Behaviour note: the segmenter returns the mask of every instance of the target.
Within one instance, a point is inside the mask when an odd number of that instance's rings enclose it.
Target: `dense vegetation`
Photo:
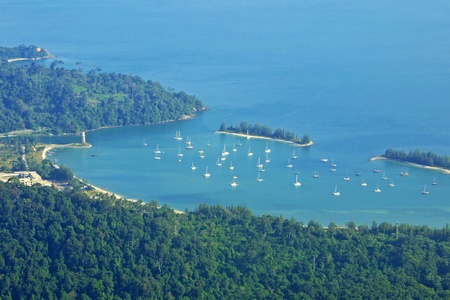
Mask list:
[[[314,220],[305,226],[298,222],[280,217],[254,216],[247,208],[200,205],[195,212],[176,214],[168,207],[157,208],[157,201],[145,204],[102,196],[94,199],[75,191],[58,192],[54,188],[28,187],[12,182],[0,184],[0,299],[250,299],[441,299],[450,297],[450,226],[439,229],[402,224],[397,227],[387,223],[357,226],[351,221],[347,228],[338,228],[332,223],[326,231]]]
[[[112,73],[98,73],[100,69],[92,70],[85,75],[79,67],[81,63],[77,63],[77,69],[68,70],[60,67],[61,61],[55,60],[49,68],[35,62],[25,65],[19,65],[11,63],[0,63],[0,132],[5,132],[24,129],[36,129],[49,128],[54,134],[65,133],[71,133],[108,126],[118,126],[155,123],[182,118],[204,109],[203,103],[198,99],[183,92],[169,92],[156,82],[148,81],[136,76]]]
[[[450,157],[446,155],[442,156],[436,154],[431,151],[424,151],[417,149],[408,153],[404,150],[400,151],[392,148],[388,148],[383,156],[389,159],[405,161],[424,165],[434,167],[441,167],[445,168],[450,169]]]
[[[244,121],[234,127],[232,123],[228,128],[225,123],[222,123],[220,127],[220,131],[246,134],[250,135],[267,137],[289,141],[294,142],[300,144],[307,144],[311,142],[310,135],[306,134],[300,139],[294,132],[284,129],[278,128],[274,131],[268,126],[257,123],[252,125]]]
[[[39,59],[50,55],[46,49],[43,49],[33,45],[29,46],[23,45],[19,45],[21,46],[11,48],[9,47],[0,47],[0,60],[1,62],[5,62],[9,59],[27,58],[28,59]]]

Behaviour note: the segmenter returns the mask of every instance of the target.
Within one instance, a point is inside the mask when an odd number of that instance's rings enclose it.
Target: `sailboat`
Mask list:
[[[158,155],[157,155],[153,158],[156,160],[160,160],[162,158]]]
[[[331,162],[330,167],[334,168],[338,166],[337,165],[336,163],[335,165],[334,158],[333,156],[332,163]]]
[[[246,138],[249,139],[251,138],[249,134],[249,131],[247,129],[247,134]]]
[[[222,151],[222,156],[230,155],[228,154],[230,153],[226,151],[226,146],[224,143],[223,153]]]
[[[230,170],[234,170],[234,165],[233,167],[232,162],[230,162],[230,167],[229,168]]]
[[[192,162],[191,170],[196,170],[197,168],[198,167],[194,166],[194,162]]]
[[[216,164],[218,166],[222,166],[222,164],[220,160],[219,159],[218,157]]]
[[[179,147],[179,151],[177,155],[178,157],[182,157],[184,155],[181,153],[181,149]]]
[[[336,184],[335,189],[333,193],[334,196],[340,196],[340,192],[337,191],[337,186]]]
[[[388,179],[385,175],[385,172],[383,172],[383,175],[381,179],[383,180],[387,180]]]
[[[235,179],[237,179],[236,175],[235,177],[234,175],[232,181],[230,184],[230,186],[235,187],[238,185],[235,181]]]
[[[292,159],[297,159],[298,157],[295,153],[295,149],[293,152]]]
[[[351,180],[350,179],[350,178],[347,173],[346,171],[346,175],[343,179],[347,181]]]
[[[186,149],[194,149],[194,146],[193,148],[191,140],[188,140],[187,143],[188,147],[187,145]]]
[[[258,172],[258,175],[256,180],[260,182],[261,182],[265,179],[261,178],[261,172]]]
[[[294,183],[292,184],[295,186],[301,186],[301,184],[302,183],[298,182],[298,174],[296,174],[296,179]]]
[[[409,176],[409,173],[404,171],[403,170],[402,168],[402,172],[399,174],[402,176]]]
[[[174,139],[177,140],[182,140],[182,139],[180,131],[177,131],[175,136]]]
[[[242,146],[242,144],[238,138],[238,141],[236,145],[237,146]]]
[[[205,177],[210,177],[211,175],[212,174],[208,173],[208,166],[206,166],[206,172],[202,175]]]
[[[266,157],[265,161],[266,163],[270,162],[269,155],[269,153],[266,153]]]
[[[211,146],[209,141],[208,139],[206,146],[209,147]]]
[[[314,171],[313,179],[314,178],[319,178],[319,175],[317,171]]]
[[[249,146],[248,155],[249,156],[253,156],[253,152],[252,154],[251,149]]]
[[[237,151],[236,146],[237,145],[233,144],[233,148],[232,151],[235,152]]]
[[[364,179],[363,177],[363,180],[361,184],[361,186],[365,186],[363,187],[367,186],[367,184]]]
[[[357,176],[361,176],[361,172],[358,171],[358,169],[357,167],[355,174]]]
[[[378,193],[382,191],[380,190],[378,184],[377,187],[374,191],[374,192]]]
[[[143,140],[143,145],[146,146],[147,146],[147,144],[145,140],[145,137]]]
[[[396,186],[395,185],[393,180],[390,180],[389,186],[392,187]]]
[[[435,179],[435,177],[434,177],[432,185],[437,185],[438,184]]]
[[[256,166],[258,168],[262,168],[263,166],[264,165],[260,163],[260,157],[258,157],[258,162]]]
[[[157,147],[155,151],[154,152],[155,154],[159,154],[162,152],[159,150],[159,146],[157,143]]]
[[[326,157],[325,159],[322,155],[321,162],[327,162],[328,160]]]
[[[271,149],[269,149],[268,144],[268,143],[267,141],[265,151],[266,153],[270,153],[271,151]]]
[[[429,191],[426,190],[426,185],[425,183],[424,188],[422,192],[422,194],[429,194]]]
[[[285,166],[288,168],[292,168],[293,166],[290,161],[290,159],[288,159],[288,164]]]

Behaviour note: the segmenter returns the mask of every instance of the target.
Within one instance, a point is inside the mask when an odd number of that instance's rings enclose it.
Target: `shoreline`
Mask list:
[[[194,119],[198,116],[194,113],[190,115],[185,115],[180,119],[172,119],[164,121],[151,123],[137,124],[124,125],[108,126],[103,126],[98,128],[86,130],[83,131],[85,132],[91,132],[104,129],[114,128],[127,127],[138,126],[142,126],[155,125],[168,123],[172,122],[189,120]],[[65,133],[62,135],[76,135],[81,133],[82,132],[79,132],[75,133]],[[198,113],[209,110],[210,109],[205,107],[201,110],[196,112]]]
[[[404,164],[414,167],[422,168],[426,169],[437,170],[442,171],[442,174],[449,175],[450,175],[450,170],[442,167],[433,167],[425,165],[404,161],[394,159],[390,159],[383,156],[377,156],[369,159],[369,161],[382,160],[386,160]]]
[[[249,135],[241,133],[237,133],[222,131],[214,131],[214,133],[224,134],[228,134],[237,136],[244,137],[248,139],[256,138],[259,139],[273,140],[273,141],[289,143],[294,144],[295,147],[308,147],[314,145],[314,144],[313,140],[306,144],[299,144],[291,141],[279,139],[275,139],[275,138],[261,136]]]
[[[44,57],[29,58],[19,58],[9,59],[6,61],[10,62],[21,61],[26,61],[30,60],[33,61],[45,59],[52,58],[57,58],[57,56],[53,55],[49,54],[51,55],[43,56]]]
[[[55,148],[89,148],[93,146],[90,144],[83,145],[79,144],[40,144],[45,146],[44,147],[42,154],[42,160],[46,159],[47,157],[47,152]],[[129,201],[136,202],[139,200],[123,197],[122,195],[108,191],[92,184],[86,182],[79,178],[75,176],[73,176],[77,179],[83,184],[91,186],[95,191],[115,197],[117,199],[123,199]],[[180,214],[184,213],[183,211],[177,210],[172,208],[172,209],[175,213]],[[59,166],[53,163],[51,164],[57,168],[59,168]]]

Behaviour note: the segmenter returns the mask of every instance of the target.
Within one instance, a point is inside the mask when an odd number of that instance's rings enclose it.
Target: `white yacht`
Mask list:
[[[296,179],[294,183],[292,184],[295,186],[301,186],[301,184],[298,180],[298,174],[294,174],[296,175]]]
[[[206,172],[202,175],[205,177],[210,177],[211,175],[212,174],[208,173],[208,166],[206,166]]]
[[[263,166],[264,165],[260,163],[260,157],[258,157],[258,162],[256,166],[258,168],[262,168]]]
[[[378,193],[382,191],[380,190],[378,184],[377,187],[374,191],[374,192]]]
[[[340,196],[340,192],[337,191],[337,186],[336,184],[335,189],[333,193],[334,196]]]
[[[424,188],[422,192],[422,194],[429,194],[429,191],[426,190],[426,185],[425,183]]]
[[[269,149],[268,144],[268,143],[267,141],[265,151],[266,153],[270,153],[271,151],[271,149]]]
[[[253,152],[252,154],[251,149],[249,146],[248,155],[249,156],[253,156]]]
[[[196,170],[197,168],[198,167],[194,166],[194,162],[192,162],[191,170]]]
[[[298,157],[295,153],[295,149],[293,152],[292,159],[297,159]]]

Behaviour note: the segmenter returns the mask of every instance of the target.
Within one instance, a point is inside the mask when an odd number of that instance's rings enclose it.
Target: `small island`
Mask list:
[[[431,151],[424,151],[417,149],[413,151],[409,151],[408,153],[404,150],[397,150],[393,148],[388,148],[383,155],[371,158],[370,160],[377,160],[386,159],[400,162],[409,164],[414,166],[428,168],[443,170],[445,174],[450,174],[450,157],[446,155],[440,155],[436,154]]]
[[[234,127],[232,123],[228,128],[224,122],[222,123],[218,132],[223,133],[236,134],[234,135],[244,136],[248,138],[259,138],[272,139],[280,141],[288,142],[296,144],[299,146],[309,146],[313,145],[309,135],[305,134],[302,138],[298,138],[298,136],[293,132],[289,130],[278,128],[274,131],[268,126],[257,123],[252,125],[244,121]]]

